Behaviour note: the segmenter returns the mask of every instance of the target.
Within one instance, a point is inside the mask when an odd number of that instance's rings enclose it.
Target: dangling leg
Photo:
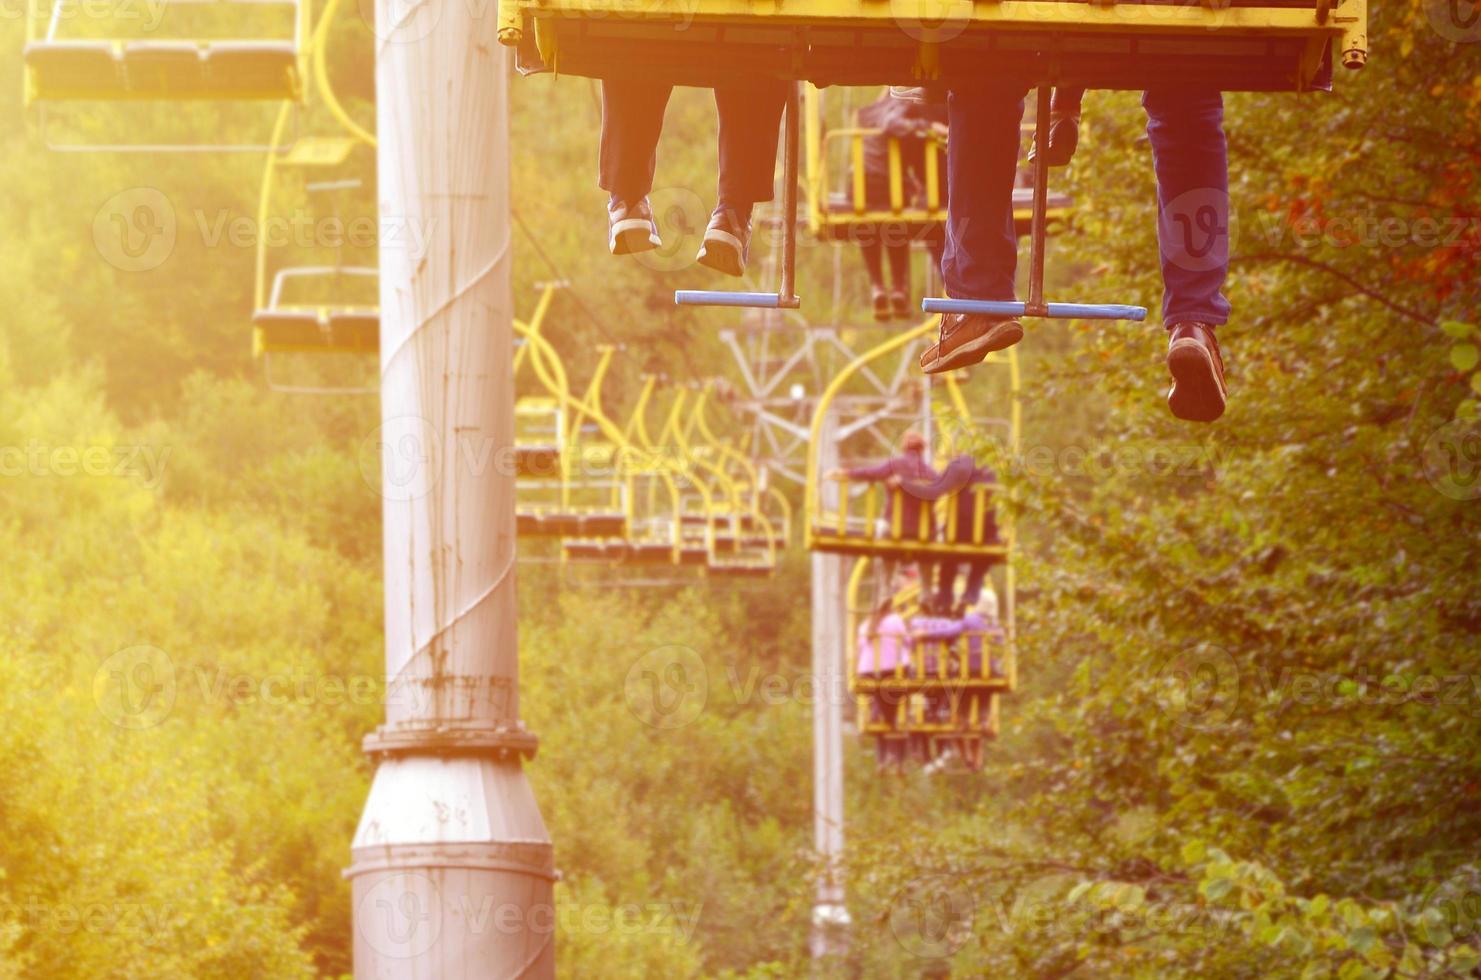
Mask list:
[[[1167,399],[1174,416],[1190,421],[1213,421],[1222,415],[1227,397],[1222,358],[1213,331],[1227,321],[1231,307],[1222,293],[1229,262],[1229,202],[1226,140],[1222,125],[1222,98],[1220,92],[1194,88],[1166,88],[1146,91],[1143,97],[1158,186],[1158,236],[1164,285],[1163,319],[1170,335],[1168,366],[1174,380]]]
[[[976,88],[952,90],[949,99],[950,138],[947,145],[949,198],[942,272],[946,293],[952,298],[1013,301],[1018,242],[1013,228],[1012,197],[1026,88],[1021,85],[988,85]],[[1022,326],[1016,320],[991,318],[981,314],[944,314],[938,342],[922,354],[920,364],[924,373],[938,373],[977,364],[990,352],[1011,346],[1023,338]]]
[[[886,246],[890,266],[891,282],[890,301],[891,315],[897,319],[906,319],[910,313],[910,259],[908,238],[903,229],[891,229],[891,234]],[[895,241],[903,237],[906,241]]]
[[[1078,135],[1084,89],[1076,88],[1056,87],[1052,93],[1047,160],[1049,167],[1063,167],[1070,163],[1078,144]],[[1036,144],[1030,150],[1028,158],[1031,162],[1036,160],[1038,148]]]
[[[734,277],[744,274],[751,233],[752,205],[773,199],[774,173],[780,123],[790,83],[780,79],[758,78],[748,83],[715,88],[715,97],[719,118],[717,206],[711,217],[697,260],[702,264]]]
[[[871,300],[874,319],[880,322],[887,321],[891,313],[883,266],[883,248],[879,240],[873,237],[866,237],[858,243],[863,256],[871,287]]]
[[[656,149],[661,133],[665,108],[671,92],[671,86],[643,81],[608,79],[602,85],[602,123],[599,153],[599,186],[609,192],[609,250],[614,254],[627,254],[659,247],[661,242],[647,197],[652,187],[656,165]]]

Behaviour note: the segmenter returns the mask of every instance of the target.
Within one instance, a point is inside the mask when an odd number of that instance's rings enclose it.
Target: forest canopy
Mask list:
[[[865,741],[849,746],[847,883],[854,928],[844,975],[1472,977],[1481,961],[1481,599],[1476,592],[1481,501],[1481,36],[1459,31],[1438,0],[1374,5],[1370,64],[1324,93],[1229,94],[1234,318],[1219,332],[1229,369],[1230,413],[1214,427],[1191,428],[1167,416],[1163,332],[1151,322],[1035,327],[1024,342],[1026,447],[995,459],[1023,534],[1018,632],[1021,680],[982,772],[879,780]],[[0,977],[338,977],[350,973],[349,843],[372,773],[359,742],[382,717],[380,498],[364,463],[376,399],[294,397],[269,390],[250,351],[254,250],[229,230],[256,210],[261,160],[249,156],[50,154],[35,136],[15,84],[0,87],[8,127],[0,297],[0,579]],[[777,977],[805,973],[812,897],[808,565],[795,540],[778,573],[761,588],[578,589],[542,565],[519,570],[523,712],[542,749],[527,769],[557,849],[558,957],[563,975]],[[604,252],[605,200],[594,179],[599,103],[585,78],[512,80],[516,306],[526,314],[542,281],[565,278],[547,332],[584,379],[602,342],[625,345],[610,385],[613,403],[631,404],[643,371],[662,366],[684,381],[728,373],[719,314],[674,308],[668,296],[686,272],[615,261]],[[1076,216],[1051,246],[1052,286],[1154,307],[1160,294],[1150,154],[1135,93],[1089,93],[1081,155],[1066,177]],[[649,725],[623,701],[627,670],[649,650],[675,644],[695,652],[711,684],[705,710],[680,730]],[[714,122],[709,94],[685,89],[670,106],[661,179],[709,199]],[[348,112],[372,123],[374,36],[352,8],[333,23],[331,69]],[[106,216],[145,192],[164,196],[180,227],[168,256],[142,269]],[[862,320],[869,295],[856,258],[843,255],[835,310]],[[835,252],[811,243],[800,256],[803,286],[822,298],[834,284]],[[144,671],[154,699],[123,706],[108,684],[116,670]],[[6,78],[19,80],[23,25],[4,19]],[[348,208],[374,209],[373,165]]]

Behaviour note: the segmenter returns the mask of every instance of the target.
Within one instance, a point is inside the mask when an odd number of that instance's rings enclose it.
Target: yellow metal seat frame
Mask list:
[[[1096,88],[1139,89],[1162,83],[1207,85],[1224,90],[1300,90],[1311,86],[1331,60],[1356,69],[1367,61],[1367,0],[1235,0],[1189,4],[1023,0],[974,3],[969,0],[786,0],[652,0],[637,9],[625,0],[499,0],[500,40],[520,47],[522,68],[598,77],[649,77],[680,84],[714,85],[761,74],[825,84],[905,84],[938,79],[954,83],[1004,78],[1028,86],[1044,83]]]
[[[563,435],[553,480],[545,478],[520,480],[516,486],[516,525],[520,537],[570,538],[588,542],[571,553],[563,548],[562,557],[581,557],[594,552],[606,555],[625,548],[634,538],[632,474],[608,469],[601,480],[588,480],[582,473],[589,455],[580,436],[585,425],[594,423],[615,446],[623,442],[620,430],[600,409],[600,387],[612,356],[612,348],[604,348],[585,395],[573,396],[558,351],[539,333],[555,287],[548,285],[529,323],[514,321],[515,334],[525,342],[514,354],[515,372],[526,363],[564,413],[558,427]],[[602,503],[576,503],[576,489],[589,489]],[[622,467],[622,453],[607,454],[608,466]],[[549,488],[553,481],[554,497],[534,497],[535,492]],[[675,542],[665,541],[672,553]]]
[[[209,102],[304,104],[308,98],[316,43],[322,43],[322,32],[314,31],[311,0],[166,0],[167,7],[289,8],[292,29],[284,36],[207,38],[198,36],[175,38],[109,36],[97,37],[63,37],[67,0],[28,0],[24,49],[23,104],[38,113],[42,138],[51,149],[67,151],[161,152],[180,151],[264,151],[271,147],[252,143],[58,142],[49,135],[49,111],[54,106],[108,102],[162,103]],[[332,0],[322,20],[326,25],[338,0]]]
[[[921,199],[912,201],[907,195],[899,139],[887,136],[888,160],[887,184],[889,199],[885,206],[871,205],[866,193],[865,140],[884,136],[881,130],[850,126],[829,129],[825,115],[825,93],[808,84],[803,88],[804,157],[808,232],[822,240],[858,244],[890,233],[911,242],[924,241],[933,233],[940,233],[947,215],[943,191],[945,180],[939,157],[947,137],[931,133],[924,159]],[[1032,215],[1032,189],[1015,187],[1013,201],[1015,229],[1019,235],[1029,234]],[[1066,194],[1050,192],[1046,217],[1051,229],[1066,222],[1072,201]],[[834,160],[841,156],[848,160],[848,181],[841,181],[831,168]]]
[[[869,561],[861,558],[853,568],[847,588],[849,616],[848,644],[850,689],[857,707],[857,726],[860,734],[885,739],[904,739],[915,736],[979,739],[996,737],[1000,730],[1000,697],[1017,689],[1017,663],[1013,621],[1014,585],[1010,565],[1000,609],[1004,634],[1001,641],[987,634],[965,635],[950,643],[912,638],[911,664],[917,669],[908,671],[901,664],[893,674],[882,678],[861,676],[858,670],[860,655],[858,644],[860,625],[868,619],[868,600],[863,596]],[[894,607],[908,622],[919,610],[919,588],[914,584],[895,596]],[[882,694],[892,718],[874,717],[874,700]],[[981,644],[978,671],[971,670],[970,643],[975,639]],[[878,656],[879,636],[867,636]],[[1000,670],[992,670],[994,658]]]
[[[838,492],[825,494],[819,460],[825,420],[833,404],[858,374],[934,331],[938,324],[934,316],[911,330],[899,334],[859,355],[832,380],[820,398],[811,433],[805,501],[805,534],[808,549],[827,553],[883,557],[904,560],[923,558],[984,558],[1007,562],[1012,552],[1012,526],[1004,514],[997,521],[997,539],[987,536],[988,516],[995,511],[992,486],[974,485],[918,508],[919,522],[916,527],[904,527],[903,490],[872,483],[860,487],[848,479],[833,481]],[[1021,426],[1020,381],[1017,351],[1011,348],[988,355],[983,365],[1007,369],[1010,398],[1007,417],[1007,445],[1010,453],[1018,453]],[[973,499],[970,540],[958,543],[958,494],[969,493]],[[947,374],[943,385],[958,419],[967,420],[972,417],[956,379]],[[883,518],[887,495],[894,498],[888,521]],[[933,516],[940,533],[933,537],[930,532]]]

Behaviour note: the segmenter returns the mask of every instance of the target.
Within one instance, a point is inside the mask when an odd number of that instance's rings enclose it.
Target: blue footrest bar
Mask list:
[[[689,290],[677,290],[674,295],[674,300],[677,305],[775,309],[780,307],[780,298],[777,293],[763,292],[736,292]]]
[[[1146,308],[1137,306],[1106,304],[1047,303],[1047,318],[1078,319],[1096,319],[1144,321],[1147,314]],[[974,313],[1000,317],[1026,317],[1026,305],[1021,302],[964,300],[945,298],[926,298],[922,300],[922,309],[928,313]]]

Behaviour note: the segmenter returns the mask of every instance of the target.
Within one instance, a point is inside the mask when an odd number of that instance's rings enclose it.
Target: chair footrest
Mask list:
[[[777,293],[708,291],[700,290],[677,290],[674,295],[676,305],[774,309],[781,308],[795,308],[800,304],[797,300],[785,301]]]
[[[1102,304],[1046,303],[1046,314],[1030,314],[1023,302],[967,300],[944,298],[924,298],[922,302],[922,310],[928,313],[973,313],[999,317],[1015,317],[1044,316],[1048,318],[1125,320],[1144,321],[1148,310],[1140,306]]]

